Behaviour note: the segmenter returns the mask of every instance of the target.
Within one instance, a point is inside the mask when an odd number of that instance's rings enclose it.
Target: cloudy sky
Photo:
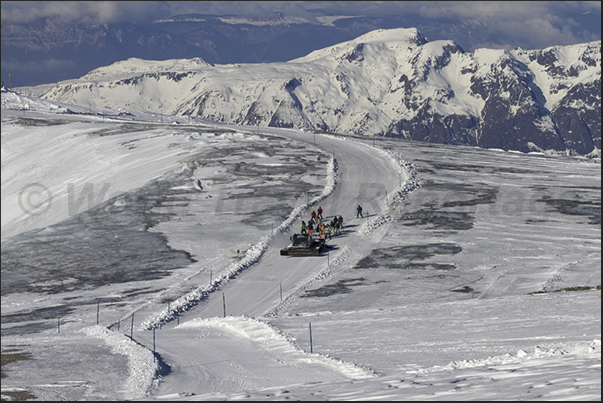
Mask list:
[[[279,12],[285,15],[303,17],[310,19],[320,15],[367,15],[396,13],[415,17],[423,23],[449,21],[477,21],[487,24],[491,30],[500,32],[502,36],[515,39],[519,47],[523,43],[526,48],[541,48],[553,45],[564,45],[601,39],[601,1],[386,1],[156,1],[2,1],[2,20],[25,21],[49,15],[60,15],[64,20],[104,23],[123,21],[146,22],[180,14],[192,13],[266,16]]]
[[[601,1],[595,1],[164,1],[1,1],[2,38],[2,79],[9,82],[8,71],[12,73],[12,86],[35,85],[79,77],[95,68],[134,56],[154,60],[170,58],[191,58],[189,54],[134,54],[137,49],[121,47],[99,54],[87,55],[85,47],[66,48],[66,42],[59,44],[46,43],[35,35],[27,35],[28,26],[14,26],[48,16],[58,18],[66,23],[82,23],[105,24],[128,22],[147,27],[153,26],[152,22],[183,14],[200,14],[261,17],[276,17],[278,12],[289,21],[317,23],[327,21],[329,16],[371,16],[349,25],[352,29],[338,31],[334,29],[325,37],[324,31],[312,30],[302,37],[288,38],[287,49],[276,49],[281,42],[274,40],[269,51],[262,52],[240,50],[232,39],[230,45],[221,44],[220,57],[209,61],[215,63],[239,63],[284,61],[303,56],[314,50],[353,38],[374,29],[385,28],[417,28],[430,40],[453,40],[469,53],[479,48],[508,49],[519,47],[528,50],[582,43],[601,40]],[[33,29],[44,29],[39,25],[32,25]],[[212,55],[201,54],[206,58]]]

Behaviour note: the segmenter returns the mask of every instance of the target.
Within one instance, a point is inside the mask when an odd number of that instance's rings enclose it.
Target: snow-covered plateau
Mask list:
[[[69,400],[601,400],[601,158],[517,152],[383,138],[220,123],[196,117],[118,110],[88,104],[68,105],[2,91],[2,296],[2,399]],[[319,205],[327,220],[342,215],[344,230],[327,241],[328,249],[319,256],[301,257],[281,256],[279,252]]]

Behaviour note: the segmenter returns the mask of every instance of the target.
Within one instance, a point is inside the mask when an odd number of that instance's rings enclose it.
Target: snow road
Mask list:
[[[321,136],[316,136],[316,146],[325,150],[333,150],[337,164],[337,183],[334,190],[323,199],[313,205],[309,210],[322,206],[327,223],[335,215],[344,217],[344,230],[342,236],[336,237],[329,241],[330,251],[315,257],[292,257],[280,256],[280,249],[289,243],[289,236],[301,230],[297,225],[286,232],[279,233],[270,241],[271,245],[252,269],[243,271],[237,276],[237,280],[226,283],[222,289],[227,308],[226,315],[260,317],[280,303],[280,287],[285,298],[326,270],[331,260],[343,259],[354,260],[366,255],[378,243],[378,238],[368,238],[357,231],[368,220],[375,219],[378,213],[386,210],[386,193],[392,194],[399,186],[399,179],[391,161],[384,157],[382,153],[362,143]],[[195,309],[195,316],[206,318],[223,315],[223,295],[217,292],[209,295],[207,299]],[[301,141],[307,141],[308,135],[284,132],[286,136]],[[357,204],[363,205],[366,219],[355,219]],[[299,218],[309,221],[310,216],[309,211]]]
[[[280,249],[289,243],[289,237],[300,229],[295,226],[284,232],[277,232],[258,261],[236,275],[236,279],[224,283],[218,292],[209,293],[194,309],[181,314],[179,320],[182,324],[173,331],[179,342],[162,341],[162,356],[166,363],[180,363],[182,353],[187,364],[186,376],[169,376],[160,384],[157,394],[168,395],[186,388],[214,393],[223,390],[245,390],[278,386],[291,379],[297,379],[299,383],[318,382],[333,382],[374,376],[371,371],[320,356],[311,356],[293,349],[288,341],[274,342],[284,337],[256,320],[236,318],[243,316],[253,318],[261,317],[278,309],[282,297],[286,301],[288,296],[299,292],[326,275],[340,260],[355,261],[366,255],[378,245],[379,236],[366,237],[359,229],[379,219],[379,213],[387,211],[386,195],[393,195],[400,186],[400,176],[403,172],[392,157],[382,151],[362,143],[329,136],[316,136],[284,130],[268,129],[272,134],[306,142],[331,153],[336,162],[336,186],[320,197],[300,218],[307,220],[311,210],[321,206],[327,221],[334,215],[344,217],[344,232],[328,242],[330,249],[328,253],[310,257],[289,257],[280,255]],[[359,203],[363,207],[365,218],[356,218],[356,208]],[[181,346],[184,340],[188,340],[186,353],[169,347]],[[231,327],[212,318],[229,316]],[[152,343],[147,332],[143,339],[147,347],[151,349]],[[162,326],[162,330],[177,326],[173,320]],[[193,365],[199,361],[212,363],[212,365]],[[179,365],[173,371],[183,372]],[[186,356],[194,357],[190,363]]]

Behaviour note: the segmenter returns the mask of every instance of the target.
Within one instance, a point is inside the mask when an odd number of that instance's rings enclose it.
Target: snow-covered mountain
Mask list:
[[[403,138],[435,143],[475,145],[481,147],[525,151],[552,150],[582,155],[599,152],[601,145],[601,41],[539,50],[503,50],[479,49],[469,54],[451,40],[429,42],[417,29],[393,29],[372,31],[353,40],[312,52],[306,56],[284,63],[211,65],[200,59],[149,61],[133,58],[94,70],[80,78],[51,85],[26,88],[33,94],[45,99],[68,103],[170,114],[195,116],[240,124],[342,132]]]

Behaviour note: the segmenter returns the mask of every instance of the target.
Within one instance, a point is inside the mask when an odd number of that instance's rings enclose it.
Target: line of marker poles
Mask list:
[[[100,322],[100,300],[101,299],[97,298],[97,304],[96,321],[97,326]],[[134,314],[133,312],[131,319],[131,321],[130,338],[133,339],[133,332],[134,318]],[[57,330],[59,334],[60,332],[60,328],[61,322],[59,317],[57,320]],[[121,318],[117,323],[117,330],[119,331],[120,330]],[[168,301],[168,313],[170,309],[170,304]],[[178,317],[178,325],[179,323],[179,315],[177,315]]]
[[[153,328],[153,345],[154,361],[155,363],[156,341],[155,328]],[[97,324],[99,324],[100,318],[100,299],[97,299]],[[133,339],[134,314],[133,312],[131,319],[130,338]],[[309,323],[310,339],[310,344],[311,354],[313,351],[311,322]],[[225,293],[223,293],[223,317],[226,318],[226,312]],[[281,303],[283,299],[282,288],[282,283],[279,283],[279,291],[280,297]],[[57,320],[57,330],[60,334],[60,317]],[[120,328],[121,319],[117,323],[117,329],[119,332]],[[167,308],[169,313],[170,307],[170,303],[168,302]],[[177,314],[177,320],[179,325],[179,314]],[[212,271],[210,271],[210,283],[211,279]],[[329,255],[327,252],[327,257],[329,259]]]
[[[153,362],[156,363],[156,329],[154,326],[153,331]],[[310,352],[313,353],[313,346],[312,333],[311,322],[309,322],[310,346]],[[134,312],[131,317],[131,321],[130,338],[133,339]],[[224,319],[226,316],[225,293],[223,293],[223,311]],[[101,300],[97,299],[97,324],[99,324],[99,313],[100,301]],[[282,301],[282,283],[280,283],[279,288],[281,303]],[[60,334],[60,317],[57,320],[57,330]],[[121,320],[118,320],[117,327],[119,332]],[[170,308],[170,304],[168,301],[168,313]],[[177,315],[178,323],[179,325],[179,315]]]
[[[97,299],[97,311],[96,320],[97,326],[100,322],[100,299]],[[134,318],[134,314],[132,314],[131,321],[131,332],[130,337],[133,338],[133,330]],[[57,318],[57,330],[59,334],[60,332],[60,318]],[[119,332],[121,323],[121,319],[119,319],[117,323],[117,329]],[[178,324],[179,324],[179,311],[174,314],[176,315]],[[167,303],[167,307],[168,313],[170,310],[170,302]],[[161,324],[160,327],[161,329]]]

